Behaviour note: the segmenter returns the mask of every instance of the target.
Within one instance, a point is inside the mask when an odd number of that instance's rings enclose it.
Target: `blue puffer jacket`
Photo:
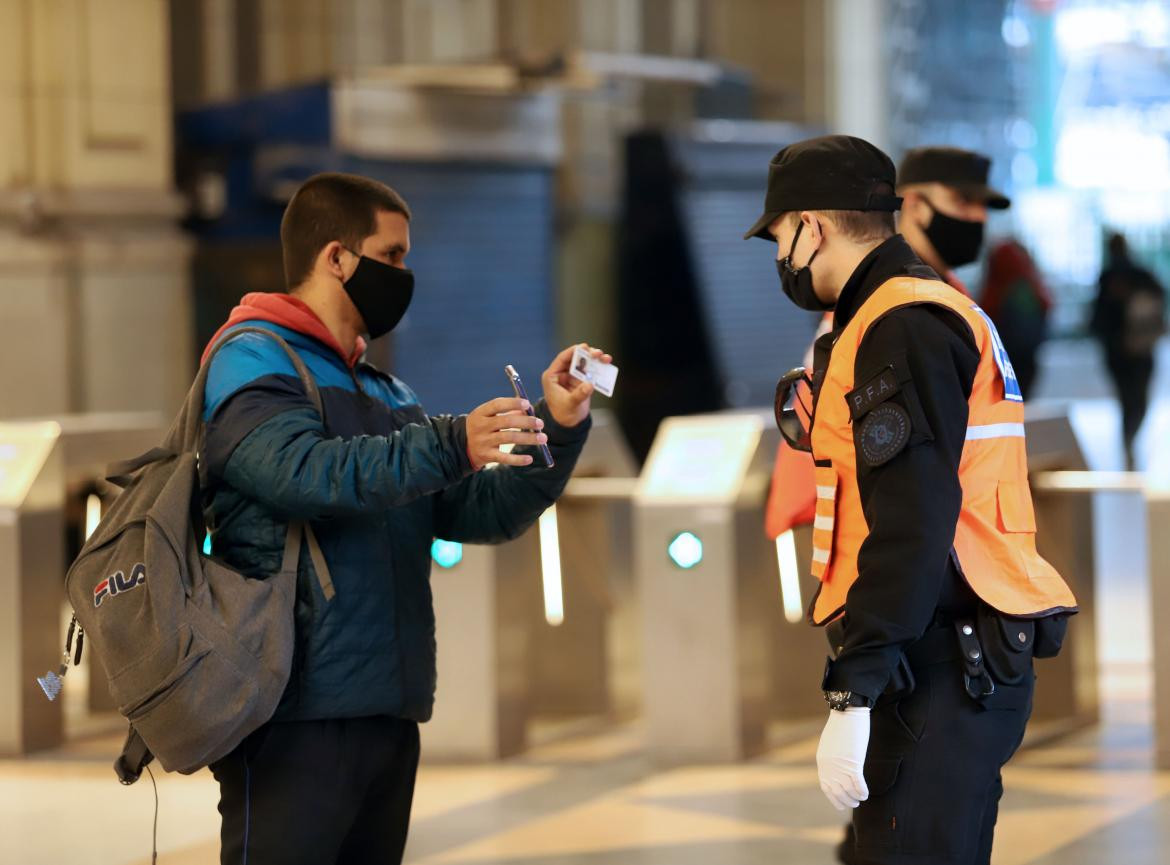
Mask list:
[[[430,586],[430,548],[435,537],[470,543],[498,543],[520,535],[560,496],[587,436],[589,423],[568,430],[557,425],[543,404],[538,407],[557,467],[502,468],[473,472],[466,453],[465,417],[427,417],[410,388],[364,362],[351,368],[338,352],[318,339],[276,323],[252,320],[232,325],[265,327],[281,335],[302,358],[322,390],[324,423],[310,404],[291,363],[276,342],[259,334],[240,334],[213,357],[206,393],[206,438],[202,456],[209,480],[204,506],[215,554],[249,576],[262,577],[278,572],[289,520],[308,519],[318,537],[333,577],[337,595],[326,603],[305,549],[300,560],[296,606],[297,643],[290,682],[274,719],[301,720],[388,715],[426,722],[431,714],[436,681],[435,623]]]

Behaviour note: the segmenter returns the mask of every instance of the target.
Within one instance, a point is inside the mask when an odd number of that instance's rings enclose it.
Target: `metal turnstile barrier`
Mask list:
[[[1038,552],[1066,579],[1076,596],[1080,612],[1071,618],[1063,652],[1055,659],[1038,660],[1031,741],[1094,725],[1099,719],[1098,656],[1096,638],[1096,594],[1093,504],[1093,493],[1117,489],[1117,475],[1086,471],[1087,465],[1068,416],[1063,410],[1047,411],[1029,409],[1026,425],[1029,470],[1036,519]]]
[[[631,502],[638,474],[636,461],[612,413],[598,409],[590,438],[561,501],[543,516],[537,530],[541,563],[540,602],[529,607],[537,612],[530,621],[530,709],[536,717],[595,716],[631,717],[640,705],[637,603],[632,570]]]
[[[64,601],[64,459],[59,443],[60,427],[54,422],[0,422],[0,595],[5,599],[0,608],[0,756],[16,756],[61,744],[65,735],[61,702],[49,702],[35,680],[57,664],[61,656],[60,612]]]
[[[101,516],[107,464],[145,451],[159,442],[163,418],[151,412],[68,415],[53,420],[0,423],[0,590],[9,602],[4,605],[4,623],[0,630],[0,754],[19,754],[59,745],[77,722],[84,724],[90,714],[116,710],[107,688],[105,674],[92,651],[84,654],[81,668],[67,678],[64,697],[50,703],[34,681],[61,661],[64,579],[70,561]]]
[[[768,540],[763,531],[763,510],[779,436],[762,413],[730,413],[667,419],[660,428],[635,495],[635,560],[640,592],[644,663],[645,717],[650,755],[661,762],[739,760],[765,749],[768,723],[776,719],[820,716],[825,708],[817,686],[827,649],[824,633],[805,624],[803,614],[809,577],[797,566],[804,537],[783,536],[778,544]]]
[[[1155,764],[1158,769],[1170,769],[1170,632],[1160,620],[1160,611],[1170,610],[1170,489],[1152,488],[1146,490],[1150,607],[1152,619],[1153,711]]]
[[[594,428],[564,497],[521,537],[493,548],[435,541],[432,587],[436,609],[439,677],[434,718],[421,729],[427,754],[436,759],[492,760],[516,754],[527,747],[529,722],[535,715],[611,715],[630,686],[638,659],[629,647],[634,641],[628,603],[631,598],[628,505],[635,465],[618,427],[605,410],[594,412]]]

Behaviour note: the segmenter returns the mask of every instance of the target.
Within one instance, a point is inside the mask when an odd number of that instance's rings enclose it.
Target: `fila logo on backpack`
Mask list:
[[[105,579],[94,588],[94,608],[101,606],[103,600],[131,590],[146,582],[146,566],[142,563],[138,563],[131,569],[130,577],[126,578],[123,571],[119,571]]]

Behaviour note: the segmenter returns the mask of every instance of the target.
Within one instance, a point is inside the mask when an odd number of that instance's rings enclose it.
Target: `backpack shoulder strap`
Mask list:
[[[275,341],[287,355],[298,375],[308,398],[320,417],[324,420],[323,403],[318,386],[301,358],[279,334],[265,328],[248,326],[235,329],[220,339],[211,349],[199,370],[183,404],[164,440],[163,448],[175,453],[194,452],[199,449],[203,423],[206,384],[212,361],[216,353],[237,336],[246,333],[254,333],[265,336]]]
[[[137,781],[146,765],[153,761],[154,755],[136,729],[131,725],[128,731],[128,736],[121,752],[114,763],[114,769],[121,783],[128,786]]]
[[[318,386],[301,357],[279,334],[266,328],[247,326],[233,330],[220,339],[211,349],[205,362],[200,369],[200,376],[195,380],[198,384],[201,380],[204,386],[211,362],[215,354],[237,336],[246,333],[260,334],[274,340],[283,350],[295,369],[309,399],[320,416],[324,418],[323,404]]]
[[[205,387],[208,371],[215,353],[237,335],[245,333],[257,333],[273,339],[284,351],[296,370],[308,397],[314,406],[319,416],[324,419],[323,403],[318,386],[301,358],[279,334],[265,328],[253,327],[243,327],[234,330],[222,338],[211,350],[197,377],[195,391],[202,395]],[[329,568],[314,532],[308,521],[295,521],[290,523],[287,532],[285,552],[282,570],[291,569],[295,573],[298,564],[302,537],[307,541],[313,566],[326,601],[333,600],[335,590]],[[202,420],[202,402],[197,417]]]
[[[313,529],[308,521],[299,520],[290,522],[287,528],[285,546],[282,560],[281,573],[295,578],[299,563],[302,540],[307,543],[316,576],[326,601],[331,601],[336,594],[329,568]]]

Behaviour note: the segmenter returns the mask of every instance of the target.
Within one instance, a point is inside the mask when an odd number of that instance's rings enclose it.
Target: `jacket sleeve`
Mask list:
[[[848,690],[875,699],[883,692],[904,648],[923,634],[932,620],[950,568],[949,561],[962,501],[959,471],[968,418],[968,403],[980,357],[966,323],[953,312],[937,306],[923,305],[897,309],[869,328],[856,358],[855,381],[861,384],[892,365],[903,384],[891,398],[910,418],[911,432],[906,446],[885,463],[869,466],[858,440],[863,418],[855,418],[854,431],[860,499],[869,532],[859,551],[857,578],[846,599],[842,648],[826,675],[825,689]]]
[[[456,483],[472,473],[466,445],[466,420],[462,417],[427,417],[387,436],[360,436],[347,439],[326,437],[321,417],[310,402],[293,370],[266,373],[239,384],[239,370],[246,367],[250,352],[264,349],[262,343],[227,345],[213,361],[208,378],[206,425],[200,461],[212,482],[218,479],[288,518],[316,519],[402,505]]]
[[[591,417],[575,428],[560,427],[543,401],[536,406],[536,414],[544,420],[548,443],[555,465],[552,469],[546,468],[535,448],[517,448],[515,453],[532,453],[535,459],[532,465],[524,468],[499,466],[481,471],[444,490],[434,498],[435,532],[441,539],[469,543],[498,543],[518,537],[534,523],[562,494],[585,444],[592,422]]]
[[[312,520],[400,506],[456,483],[472,470],[466,454],[465,418],[438,417],[407,426],[388,436],[360,436],[349,439],[325,439],[320,420],[312,408],[284,411],[258,426],[233,450],[222,474],[224,482],[286,517]]]

